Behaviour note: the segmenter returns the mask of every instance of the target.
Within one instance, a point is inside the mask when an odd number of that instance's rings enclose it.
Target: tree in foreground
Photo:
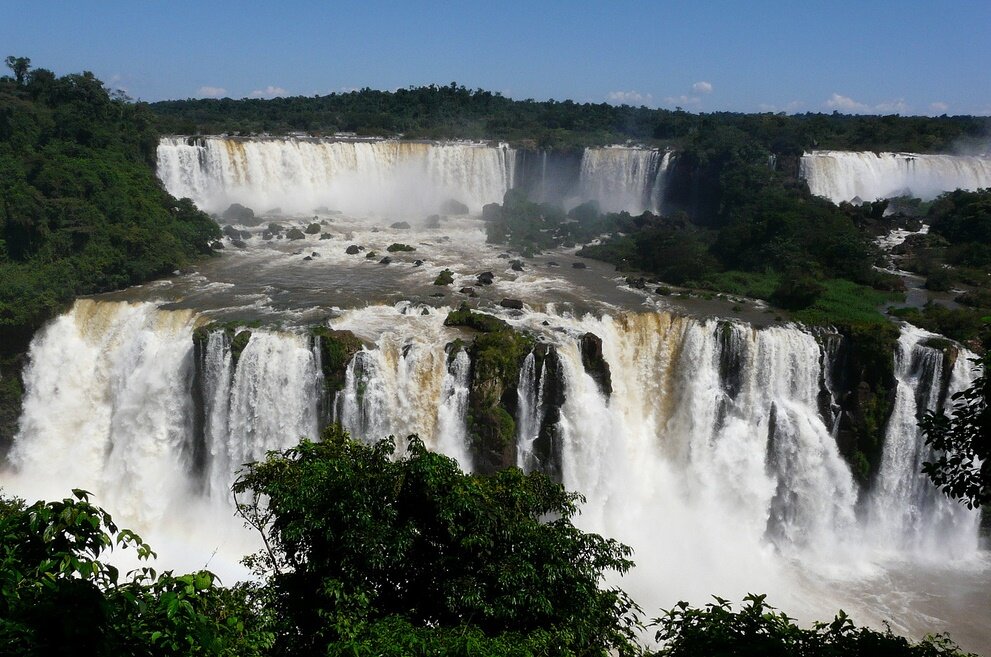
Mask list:
[[[831,623],[816,623],[810,628],[803,628],[795,624],[794,620],[765,602],[765,595],[748,595],[739,611],[734,611],[728,601],[720,598],[702,608],[695,608],[682,601],[654,622],[657,627],[656,640],[663,646],[654,657],[966,657],[946,635],[929,636],[917,644],[888,630],[882,631],[856,626],[841,610]]]
[[[602,587],[606,571],[626,572],[631,566],[629,547],[577,529],[571,521],[582,499],[540,473],[525,474],[514,468],[483,476],[463,474],[454,460],[428,451],[420,440],[411,436],[407,452],[397,459],[392,438],[370,446],[351,440],[343,430],[331,427],[319,443],[307,442],[248,467],[234,487],[242,516],[262,533],[267,548],[252,561],[266,576],[275,625],[277,655],[406,655],[410,654],[547,655],[627,655],[637,653],[638,608],[621,589]]]
[[[114,548],[135,549],[140,560],[155,554],[133,531],[118,528],[109,513],[89,502],[88,493],[76,489],[74,497],[55,502],[37,502],[29,506],[20,501],[0,497],[0,657],[46,657],[62,655],[79,657],[202,655],[252,657],[271,644],[271,635],[265,632],[248,586],[222,589],[208,571],[178,576],[144,567],[122,576],[104,557]]]
[[[952,413],[948,415],[938,412],[928,412],[919,423],[927,444],[936,452],[934,460],[923,464],[923,470],[933,483],[949,497],[960,501],[972,509],[991,504],[991,407],[988,402],[991,397],[991,379],[988,372],[991,361],[991,350],[976,362],[981,368],[981,373],[968,388],[953,395]]]

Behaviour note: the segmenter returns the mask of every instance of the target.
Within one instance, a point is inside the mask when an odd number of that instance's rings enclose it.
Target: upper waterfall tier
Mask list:
[[[507,147],[473,143],[426,143],[391,140],[375,141],[337,141],[316,139],[274,138],[259,139],[163,137],[158,147],[158,174],[168,191],[176,197],[189,197],[203,210],[220,212],[236,201],[261,213],[276,208],[288,213],[312,213],[318,206],[357,214],[382,213],[421,215],[438,212],[445,201],[457,200],[477,212],[485,203],[500,202],[514,180],[515,152]]]
[[[672,153],[649,149],[612,146],[604,148],[585,148],[581,161],[578,197],[583,201],[595,199],[603,210],[615,212],[625,211],[636,215],[649,211],[659,215],[663,200],[664,189]]]
[[[930,200],[943,192],[958,189],[974,190],[991,186],[991,157],[833,151],[814,151],[803,155],[800,166],[800,174],[808,183],[812,193],[837,203],[859,199],[869,201],[906,195]]]

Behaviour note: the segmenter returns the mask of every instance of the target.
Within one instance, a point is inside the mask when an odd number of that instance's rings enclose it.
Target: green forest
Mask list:
[[[332,427],[322,437],[248,466],[234,487],[241,516],[264,537],[264,550],[246,558],[258,581],[225,586],[210,573],[119,572],[108,560],[110,550],[128,550],[147,560],[154,549],[91,502],[86,490],[50,503],[0,497],[0,655],[536,655],[569,656],[640,655],[959,655],[944,635],[915,643],[889,632],[855,626],[844,614],[804,629],[756,594],[736,608],[720,598],[702,608],[680,603],[667,610],[642,610],[619,588],[604,587],[604,577],[629,571],[636,556],[624,544],[579,530],[572,522],[583,500],[542,474],[509,469],[486,475],[465,475],[450,458],[430,453],[415,439],[399,454],[392,439],[366,446]],[[884,399],[894,330],[876,306],[899,295],[896,280],[873,269],[877,256],[869,238],[886,205],[836,206],[811,196],[795,174],[795,158],[805,147],[936,151],[976,144],[990,132],[988,118],[694,113],[565,101],[518,101],[454,85],[270,100],[196,100],[141,104],[111,92],[90,73],[57,76],[21,57],[7,58],[11,74],[0,79],[0,446],[16,421],[21,391],[18,375],[32,333],[79,295],[115,289],[159,277],[208,254],[219,227],[189,201],[168,196],[155,177],[155,150],[160,134],[334,132],[430,138],[492,138],[538,147],[571,147],[629,140],[678,147],[683,163],[672,216],[604,214],[591,204],[566,212],[514,192],[485,212],[488,238],[526,253],[604,238],[583,253],[616,264],[634,279],[765,298],[804,322],[839,325],[855,339],[857,366],[878,380],[865,399]],[[991,192],[952,192],[914,210],[932,223],[932,233],[911,255],[934,289],[959,283],[970,286],[961,308],[895,309],[896,314],[962,341],[988,340]],[[985,505],[991,471],[961,481],[959,464],[989,463],[985,378],[957,400],[968,407],[958,423],[932,418],[928,437],[952,457],[929,466],[934,480],[950,494]],[[483,343],[495,369],[511,348],[498,332]],[[877,407],[858,447],[866,462],[875,457]],[[644,649],[643,636],[656,637],[662,647]]]

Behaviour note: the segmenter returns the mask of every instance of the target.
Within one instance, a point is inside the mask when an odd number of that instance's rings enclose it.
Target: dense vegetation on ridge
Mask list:
[[[59,77],[44,69],[31,69],[23,58],[9,58],[15,76],[0,77],[0,281],[0,329],[4,336],[2,352],[22,350],[41,323],[63,309],[75,296],[123,287],[164,275],[196,255],[208,252],[208,241],[220,234],[216,224],[187,201],[177,201],[164,191],[154,174],[158,134],[148,107],[111,94],[90,72]]]
[[[270,99],[196,99],[161,101],[152,104],[161,132],[175,134],[284,134],[295,131],[329,135],[342,130],[366,136],[391,136],[399,134],[411,139],[497,139],[543,147],[564,147],[614,143],[626,141],[677,143],[695,134],[725,128],[746,132],[775,153],[796,154],[807,148],[933,152],[969,145],[987,146],[981,141],[991,134],[991,119],[984,117],[944,117],[857,116],[837,114],[750,114],[723,112],[696,114],[685,111],[567,101],[514,100],[493,92],[468,89],[453,82],[445,86],[434,85],[386,91],[368,89],[310,97],[299,96]]]
[[[602,576],[609,571],[624,572],[632,566],[629,547],[577,529],[572,522],[582,499],[539,473],[524,474],[514,467],[489,475],[464,475],[453,459],[427,451],[414,435],[398,459],[393,439],[370,445],[350,440],[339,428],[330,427],[317,444],[308,442],[250,465],[234,487],[242,517],[265,536],[263,551],[248,558],[260,582],[225,588],[206,570],[184,576],[145,568],[123,575],[105,560],[110,548],[133,549],[144,559],[152,549],[130,530],[122,529],[82,491],[63,501],[31,504],[0,497],[0,656],[43,657],[50,655],[156,655],[401,657],[409,655],[510,657],[551,656],[563,657],[736,655],[946,657],[962,654],[946,636],[930,637],[917,644],[889,632],[856,627],[842,612],[832,621],[804,629],[766,604],[763,596],[749,596],[738,612],[722,599],[698,609],[681,602],[644,627],[642,613],[620,588],[603,588]],[[646,649],[639,645],[639,631],[655,632],[660,648]]]

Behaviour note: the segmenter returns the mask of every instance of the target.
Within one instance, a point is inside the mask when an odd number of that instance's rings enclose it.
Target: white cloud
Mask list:
[[[938,114],[946,113],[949,109],[949,105],[946,103],[941,101],[937,101],[929,104],[929,109],[934,113],[940,113]]]
[[[706,81],[698,81],[692,85],[692,89],[695,93],[700,94],[707,94],[713,92],[713,85]]]
[[[198,91],[198,95],[210,98],[219,98],[225,96],[227,92],[226,88],[211,86],[201,86]]]
[[[641,94],[639,91],[613,91],[608,93],[606,97],[609,102],[621,104],[638,105],[652,102],[653,98],[651,94]]]
[[[907,113],[910,109],[909,105],[902,99],[896,99],[894,100],[884,101],[874,106],[875,110],[881,113],[897,113],[902,114]]]
[[[827,108],[851,112],[866,112],[870,109],[867,105],[859,102],[849,97],[841,95],[837,93],[833,93],[831,97],[824,103]]]
[[[664,104],[682,107],[689,106],[695,106],[700,104],[701,100],[698,96],[679,95],[681,96],[670,96],[664,98]]]
[[[286,95],[287,91],[283,88],[276,86],[269,85],[264,90],[255,90],[251,92],[250,96],[256,98],[263,97],[272,98]]]

